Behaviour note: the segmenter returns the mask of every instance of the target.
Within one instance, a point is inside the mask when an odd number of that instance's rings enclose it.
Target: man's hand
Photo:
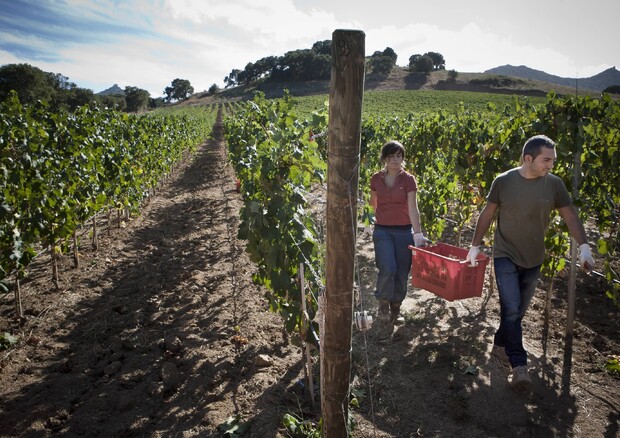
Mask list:
[[[413,234],[414,242],[414,246],[417,247],[423,247],[427,245],[432,243],[430,240],[425,237],[424,236],[422,232],[418,232]]]
[[[592,256],[591,248],[590,248],[589,244],[585,243],[579,246],[579,252],[580,264],[581,268],[588,272],[589,272],[594,268],[595,262]]]
[[[478,246],[474,246],[472,245],[466,257],[465,261],[470,263],[470,265],[474,267],[478,265],[476,259],[480,251]]]

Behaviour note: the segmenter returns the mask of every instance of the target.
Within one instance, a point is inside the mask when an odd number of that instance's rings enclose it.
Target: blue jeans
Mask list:
[[[512,367],[523,366],[527,365],[527,353],[523,347],[522,336],[522,319],[534,295],[540,271],[540,265],[532,268],[523,268],[516,265],[508,257],[494,258],[494,265],[500,303],[500,325],[494,337],[494,345],[504,347]]]
[[[412,260],[411,250],[407,247],[414,244],[411,226],[393,227],[375,225],[373,233],[373,240],[375,252],[375,262],[378,269],[378,273],[375,293],[374,294],[377,299],[384,299],[394,303],[399,303],[403,301],[406,295],[408,285],[408,281]]]

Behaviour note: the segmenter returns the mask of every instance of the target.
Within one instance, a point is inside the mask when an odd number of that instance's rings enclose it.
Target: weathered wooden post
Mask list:
[[[357,227],[357,198],[359,175],[361,128],[361,116],[364,86],[365,46],[365,35],[362,31],[346,30],[335,30],[332,36],[332,53],[329,104],[327,196],[327,218],[326,289],[324,299],[324,327],[321,342],[321,405],[323,421],[323,437],[347,437],[347,426],[351,359],[351,348],[355,247]]]
[[[565,344],[563,362],[562,385],[562,393],[566,396],[570,396],[570,386],[572,370],[573,337],[574,335],[573,331],[575,311],[576,293],[576,277],[578,261],[577,243],[575,239],[571,237],[571,261],[569,273],[569,278],[567,302],[567,316],[565,332]],[[572,195],[574,200],[579,199],[579,186],[581,182],[581,164],[582,146],[581,141],[579,141],[573,158]]]

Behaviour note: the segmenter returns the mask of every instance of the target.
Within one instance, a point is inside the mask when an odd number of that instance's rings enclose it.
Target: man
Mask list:
[[[555,143],[547,136],[537,135],[527,140],[522,150],[521,165],[497,176],[493,182],[487,198],[487,202],[478,219],[468,255],[466,260],[473,265],[479,252],[479,245],[497,213],[497,224],[493,245],[494,265],[500,303],[500,326],[495,334],[492,352],[504,365],[512,368],[511,383],[515,386],[527,386],[531,381],[527,368],[527,354],[523,346],[521,321],[535,292],[541,266],[545,257],[544,238],[552,210],[556,208],[568,227],[570,233],[580,246],[580,266],[588,272],[595,266],[583,225],[573,207],[569,193],[561,179],[550,173],[556,159]]]

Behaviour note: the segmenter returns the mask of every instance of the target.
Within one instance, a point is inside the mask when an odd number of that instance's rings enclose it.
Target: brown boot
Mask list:
[[[380,299],[378,301],[377,322],[372,326],[376,328],[377,340],[380,344],[390,340],[391,335],[393,330],[393,326],[390,322],[390,304],[388,300]]]
[[[378,302],[378,306],[377,319],[381,321],[385,321],[389,320],[390,308],[390,302],[387,300],[383,299],[379,299]]]
[[[397,320],[400,315],[401,302],[391,302],[390,305],[390,323],[392,324],[396,324]]]

